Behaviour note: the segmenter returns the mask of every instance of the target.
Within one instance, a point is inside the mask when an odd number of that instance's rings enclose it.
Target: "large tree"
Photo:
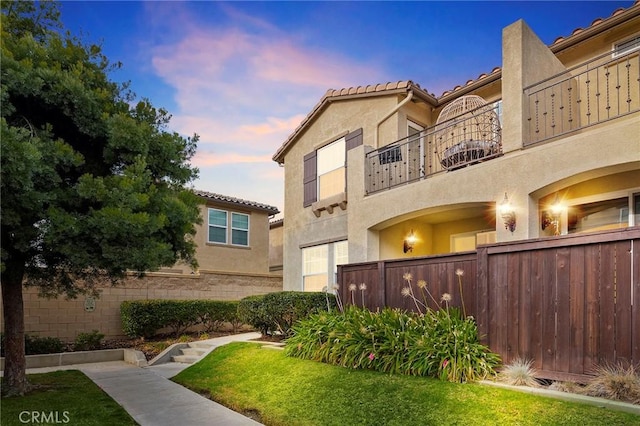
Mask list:
[[[200,220],[197,197],[185,187],[196,178],[197,170],[188,164],[196,149],[197,137],[185,138],[167,129],[170,117],[165,110],[154,108],[148,100],[136,101],[125,85],[113,82],[109,76],[119,65],[111,65],[99,48],[61,31],[57,4],[48,2],[10,2],[2,0],[1,69],[1,277],[6,356],[4,392],[21,395],[29,388],[25,374],[23,285],[38,287],[43,295],[73,297],[81,293],[94,292],[96,283],[106,282],[117,283],[130,271],[150,271],[182,261],[195,265],[194,224]]]

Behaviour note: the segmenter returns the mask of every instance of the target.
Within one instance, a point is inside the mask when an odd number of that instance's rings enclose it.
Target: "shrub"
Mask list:
[[[52,337],[44,337],[32,336],[25,334],[25,355],[32,355],[54,353],[58,353],[64,350],[65,346],[60,339]],[[0,333],[0,356],[5,356],[4,352],[5,344],[5,337],[3,333]]]
[[[205,301],[195,300],[163,300],[159,308],[163,310],[164,320],[163,327],[167,327],[171,328],[175,336],[177,337],[184,333],[187,329],[200,323],[200,311],[202,308]]]
[[[589,381],[584,390],[585,395],[600,397],[628,402],[636,404],[640,404],[640,375],[633,365],[626,367],[620,364],[606,364],[597,366],[594,370],[595,377]]]
[[[251,326],[260,332],[264,336],[269,335],[274,330],[274,326],[267,316],[265,306],[263,302],[264,295],[256,295],[243,298],[238,305],[238,315],[241,321]]]
[[[234,301],[217,301],[201,300],[198,304],[199,322],[203,325],[205,332],[218,331],[226,323],[232,323],[235,332],[237,326],[233,324],[237,321],[238,302]]]
[[[166,323],[164,319],[164,314],[161,308],[160,301],[156,300],[145,300],[143,301],[124,301],[121,305],[121,317],[123,332],[130,337],[140,337],[149,338],[154,336],[158,330],[164,327]]]
[[[536,371],[533,367],[533,360],[517,358],[513,361],[505,366],[498,375],[499,380],[504,383],[514,386],[519,386],[538,387],[538,381],[535,379]]]
[[[238,302],[232,301],[195,300],[145,300],[143,301],[126,301],[121,304],[121,316],[124,333],[131,337],[140,337],[149,338],[156,334],[158,330],[168,327],[172,329],[173,333],[178,336],[185,332],[188,328],[202,323],[207,331],[210,331],[222,323],[236,321]]]
[[[284,291],[258,296],[250,296],[241,300],[237,310],[241,321],[251,325],[265,335],[271,334],[276,331],[288,337],[292,332],[292,326],[298,321],[314,313],[327,310],[327,308],[336,309],[336,300],[333,295],[317,292],[306,292]]]
[[[475,381],[495,374],[494,368],[501,362],[498,355],[490,352],[488,348],[479,342],[477,326],[472,317],[463,318],[458,309],[448,307],[437,311],[428,310],[427,315],[432,315],[435,328],[430,337],[429,345],[433,347],[435,358],[440,360],[439,374],[441,379],[446,379],[452,382],[460,382]]]
[[[44,354],[53,353],[58,353],[64,350],[65,346],[61,340],[57,338],[53,337],[42,337],[25,335],[25,353],[28,355]]]
[[[456,310],[428,311],[423,315],[387,308],[379,312],[373,313],[365,309],[351,306],[344,313],[330,312],[317,313],[297,323],[293,328],[293,336],[286,341],[285,353],[290,356],[319,361],[351,368],[373,369],[382,372],[435,377],[457,382],[478,380],[495,374],[494,368],[499,364],[499,357],[478,342],[476,325],[471,318],[462,319]]]
[[[289,336],[292,332],[292,326],[299,320],[307,317],[311,314],[327,310],[327,294],[318,292],[306,292],[284,291],[266,294],[263,300],[266,316],[278,332],[285,336]],[[330,306],[330,308],[336,309],[335,298],[332,296],[329,300],[334,302]]]
[[[97,350],[101,348],[102,340],[105,336],[97,330],[93,330],[92,332],[80,333],[77,336],[74,343],[74,349],[77,351],[82,351]]]
[[[243,322],[238,312],[238,307],[239,303],[237,302],[233,302],[234,309],[230,310],[229,313],[228,322],[231,324],[233,332],[236,333],[238,330],[243,324]]]

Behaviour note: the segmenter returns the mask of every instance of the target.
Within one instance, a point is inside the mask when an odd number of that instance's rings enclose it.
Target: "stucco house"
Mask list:
[[[270,270],[270,219],[279,212],[277,207],[238,198],[200,190],[193,190],[201,199],[202,203],[200,207],[202,220],[201,224],[196,226],[196,234],[195,239],[197,244],[196,257],[198,261],[200,271],[210,271],[230,273],[255,274],[268,274]],[[188,273],[192,272],[188,265],[179,264],[162,272],[173,272]]]
[[[269,254],[269,269],[271,273],[281,275],[283,271],[283,254],[284,222],[284,218],[279,218],[281,219],[274,220],[269,223],[270,230],[269,231],[269,241],[270,245]]]
[[[640,225],[640,4],[636,3],[569,35],[546,46],[521,19],[502,30],[502,65],[437,97],[412,80],[327,91],[315,107],[275,153],[272,159],[285,167],[284,280],[284,290],[315,291],[334,285],[336,265],[469,251],[481,245]]]

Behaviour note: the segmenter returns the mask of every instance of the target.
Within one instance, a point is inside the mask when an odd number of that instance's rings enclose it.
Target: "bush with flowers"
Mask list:
[[[286,342],[285,351],[287,355],[357,369],[370,369],[387,373],[434,377],[454,382],[477,381],[496,374],[495,369],[500,363],[500,357],[479,342],[477,327],[473,318],[463,316],[459,309],[449,306],[451,296],[445,293],[441,298],[441,309],[434,310],[426,306],[426,296],[436,301],[425,286],[419,286],[422,301],[411,288],[411,275],[405,274],[406,285],[402,292],[416,303],[417,313],[389,308],[374,312],[352,305],[340,310],[317,313],[297,323],[293,328],[293,335]]]

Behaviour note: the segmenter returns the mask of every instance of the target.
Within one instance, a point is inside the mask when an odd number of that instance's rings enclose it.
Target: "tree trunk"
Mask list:
[[[5,332],[4,330],[5,342],[4,346],[5,356],[4,383],[2,391],[6,396],[19,395],[24,395],[29,386],[26,377],[26,371],[24,320],[24,313],[22,287],[24,272],[24,264],[10,260],[5,264],[6,268],[1,275],[2,297]]]

